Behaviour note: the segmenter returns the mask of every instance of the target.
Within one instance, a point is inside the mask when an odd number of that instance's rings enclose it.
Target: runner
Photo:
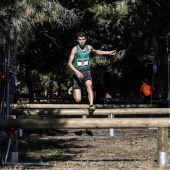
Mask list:
[[[116,54],[116,50],[111,51],[107,51],[95,50],[91,45],[87,45],[86,42],[87,41],[85,33],[81,32],[77,34],[77,38],[78,46],[77,44],[74,48],[73,46],[68,62],[68,65],[74,73],[73,76],[73,88],[74,90],[73,95],[76,102],[80,102],[81,100],[81,87],[84,82],[85,85],[87,90],[89,103],[90,104],[89,109],[90,112],[93,111],[91,112],[95,111],[95,107],[93,104],[93,98],[92,81],[90,69],[90,54],[91,52],[95,54],[96,55],[110,55],[114,56]]]

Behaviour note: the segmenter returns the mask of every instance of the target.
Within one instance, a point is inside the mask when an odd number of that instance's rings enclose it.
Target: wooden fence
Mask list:
[[[168,164],[168,129],[170,126],[170,121],[169,116],[170,112],[170,108],[146,108],[148,107],[142,108],[113,108],[108,105],[107,109],[98,104],[97,108],[93,115],[89,118],[57,118],[51,117],[47,118],[47,117],[51,115],[55,116],[62,115],[64,116],[69,115],[84,115],[88,115],[88,105],[30,105],[26,107],[18,107],[13,110],[13,114],[17,116],[21,116],[21,118],[13,119],[14,118],[6,119],[0,119],[0,128],[4,129],[8,128],[17,127],[25,129],[74,129],[86,129],[91,128],[89,129],[120,128],[148,128],[152,127],[158,128],[157,151],[157,162],[160,166]],[[142,118],[141,115],[160,115],[156,118]],[[140,115],[136,118],[124,118],[123,115]],[[95,115],[107,115],[109,118],[94,118]],[[41,116],[42,115],[46,115],[45,119],[41,118],[35,118],[35,116]],[[22,118],[23,115],[28,116],[34,116],[33,118]],[[122,118],[114,118],[114,115],[122,115]],[[162,117],[162,115],[167,115],[167,117]]]

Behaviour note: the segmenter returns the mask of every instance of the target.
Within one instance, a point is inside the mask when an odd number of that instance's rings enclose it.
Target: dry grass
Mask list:
[[[163,167],[159,167],[156,163],[157,141],[157,130],[153,129],[115,129],[115,137],[108,137],[108,129],[102,130],[96,130],[92,129],[93,135],[92,137],[84,132],[81,136],[80,130],[60,130],[56,131],[48,130],[24,131],[24,135],[19,141],[19,156],[20,162],[48,162],[51,166],[44,167],[42,166],[24,166],[26,165],[1,166],[1,169],[30,169],[71,170],[78,170],[82,169],[95,170],[106,170],[104,169],[113,170],[142,170],[146,169],[149,170],[153,170],[170,169],[170,165]]]

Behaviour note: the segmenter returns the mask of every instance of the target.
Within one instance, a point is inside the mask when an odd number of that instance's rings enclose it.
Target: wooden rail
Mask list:
[[[41,109],[14,109],[12,112],[13,115],[26,115],[31,116],[50,115],[56,116],[61,115],[89,115],[88,109],[63,109],[47,108],[43,108]],[[96,109],[96,111],[92,114],[95,115],[107,115],[111,114],[116,115],[135,115],[139,114],[141,115],[158,114],[170,114],[170,108],[126,108],[122,108],[120,109]]]
[[[93,129],[97,129],[120,128],[148,128],[152,127],[158,128],[157,149],[157,163],[161,166],[168,165],[168,143],[169,145],[168,136],[168,129],[170,126],[170,118],[90,118],[86,119],[78,118],[34,118],[30,119],[26,118],[24,119],[0,119],[0,128],[10,129],[14,127],[26,129],[89,129],[87,128]],[[52,115],[56,116],[59,115],[88,115],[88,105],[51,105],[45,104],[47,105],[30,105],[25,108],[21,107],[13,110],[12,113],[16,115],[34,115],[32,116],[45,115],[47,116]],[[107,109],[104,109],[103,105],[99,105],[93,115],[136,115],[165,114],[170,114],[170,108],[144,108],[137,107],[139,108],[113,108],[112,109],[113,105],[108,106],[107,103]]]
[[[90,128],[97,128],[101,129],[106,128],[139,128],[158,127],[170,127],[170,119],[164,118],[116,118],[112,119],[106,118],[102,118],[102,122],[100,118],[91,118],[87,119],[77,118],[63,118],[57,119],[59,118],[53,119],[55,118],[51,119],[4,119],[0,119],[0,128],[5,128],[18,127],[26,129],[35,129],[33,128],[42,129],[76,129],[81,128],[85,129]]]
[[[69,108],[74,109],[85,108],[85,109],[89,107],[89,105],[87,104],[14,104],[15,108],[54,108],[67,109]],[[97,104],[95,105],[96,109],[108,108],[106,109],[113,108],[155,108],[159,106],[156,104]]]

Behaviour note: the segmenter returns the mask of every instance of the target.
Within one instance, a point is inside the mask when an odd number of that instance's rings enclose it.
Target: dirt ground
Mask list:
[[[157,146],[157,129],[114,129],[114,137],[110,137],[108,134],[108,129],[89,129],[88,131],[77,129],[73,129],[71,130],[38,130],[34,131],[28,130],[23,132],[23,137],[19,138],[19,161],[22,164],[14,165],[1,165],[1,169],[20,169],[62,170],[146,170],[159,170],[170,169],[170,165],[163,167],[159,167],[156,162]],[[33,166],[33,163],[47,163],[50,165],[44,166],[41,165],[37,166]],[[25,165],[26,163],[30,163],[29,165]]]

